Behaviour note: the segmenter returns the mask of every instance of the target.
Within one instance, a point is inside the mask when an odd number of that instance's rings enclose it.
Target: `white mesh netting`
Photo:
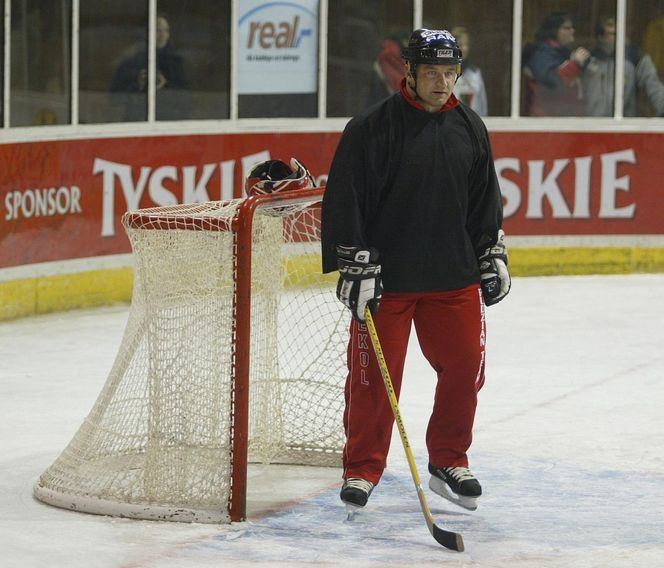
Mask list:
[[[118,355],[95,405],[66,449],[42,475],[34,488],[37,498],[60,507],[96,513],[139,518],[205,522],[228,522],[233,464],[232,428],[247,430],[245,425],[232,423],[233,395],[234,319],[243,315],[234,313],[234,256],[237,245],[235,230],[242,200],[146,209],[122,218],[134,252],[135,280],[130,315]],[[258,462],[322,465],[339,465],[344,441],[342,421],[346,342],[349,317],[334,295],[334,279],[320,273],[320,245],[319,198],[303,203],[290,204],[282,198],[278,204],[260,203],[254,217],[251,251],[251,333],[249,372],[249,460]]]

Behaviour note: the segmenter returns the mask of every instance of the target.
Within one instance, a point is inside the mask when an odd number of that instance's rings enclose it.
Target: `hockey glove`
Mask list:
[[[480,255],[478,260],[481,279],[481,287],[484,301],[487,306],[493,305],[501,301],[509,292],[511,285],[511,279],[507,268],[508,260],[507,253],[504,241],[504,233],[501,229],[498,234],[498,240],[493,246],[489,247]]]
[[[380,277],[381,267],[377,262],[379,252],[372,248],[368,250],[349,246],[337,245],[338,266],[340,275],[336,293],[338,298],[351,312],[354,319],[363,323],[365,308],[368,305],[373,315],[376,311],[382,294],[382,287]]]

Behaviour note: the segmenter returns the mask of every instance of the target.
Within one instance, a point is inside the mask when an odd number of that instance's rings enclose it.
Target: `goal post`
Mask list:
[[[93,513],[147,519],[220,523],[246,519],[247,472],[248,462],[340,466],[344,440],[342,417],[344,402],[345,352],[350,315],[335,298],[336,275],[322,275],[320,252],[320,205],[324,189],[318,188],[223,201],[150,208],[126,213],[122,221],[132,246],[135,269],[132,303],[125,332],[112,369],[91,411],[66,448],[35,484],[34,493],[39,500],[64,508]]]

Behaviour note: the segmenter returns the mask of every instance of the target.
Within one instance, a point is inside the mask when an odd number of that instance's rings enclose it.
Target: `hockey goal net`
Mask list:
[[[340,465],[344,438],[342,423],[346,341],[349,317],[334,295],[334,278],[320,274],[320,207],[322,188],[244,199],[143,209],[125,214],[122,221],[132,245],[135,273],[131,310],[118,355],[98,399],[68,446],[35,484],[35,496],[41,500],[60,507],[93,513],[136,518],[201,522],[229,522],[246,518],[247,462]]]

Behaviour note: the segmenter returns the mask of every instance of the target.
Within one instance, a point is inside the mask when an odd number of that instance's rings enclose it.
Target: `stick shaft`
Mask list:
[[[447,548],[459,551],[464,551],[463,539],[460,534],[454,532],[441,529],[435,525],[426,497],[422,488],[420,478],[400,411],[397,398],[370,309],[366,307],[365,312],[365,320],[389,400],[405,452],[411,474],[418,496],[422,512],[425,518],[427,526],[430,532],[438,542]]]
[[[371,340],[390,403],[404,449],[413,480],[421,503],[424,515],[428,519],[432,518],[426,498],[422,490],[420,477],[416,465],[405,427],[400,411],[397,398],[390,375],[371,312],[367,307],[365,314],[365,319]]]

